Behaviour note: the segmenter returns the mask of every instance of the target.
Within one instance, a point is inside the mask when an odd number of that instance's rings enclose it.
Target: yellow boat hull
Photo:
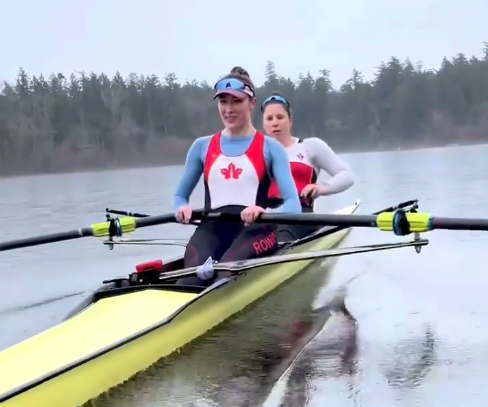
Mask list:
[[[64,322],[0,353],[0,368],[2,379],[0,383],[0,405],[7,407],[76,407],[124,382],[137,373],[147,368],[163,357],[168,356],[264,296],[305,269],[314,261],[306,260],[293,263],[260,267],[244,274],[206,293],[199,294],[151,289],[105,298]],[[289,253],[327,249],[338,245],[350,230],[346,229],[290,250]],[[354,213],[359,205],[344,208],[338,213]]]

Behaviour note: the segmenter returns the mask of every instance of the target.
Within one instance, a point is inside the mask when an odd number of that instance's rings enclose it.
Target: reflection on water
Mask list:
[[[347,383],[339,378],[310,378],[309,406],[352,406],[355,400],[363,406],[409,406],[436,407],[483,406],[488,395],[485,384],[488,349],[486,290],[488,275],[482,266],[488,242],[488,234],[480,232],[434,232],[429,235],[432,243],[418,255],[408,249],[340,258],[333,272],[331,285],[336,285],[356,274],[362,275],[350,285],[348,307],[358,320],[361,348],[359,364],[360,374],[355,378],[356,398],[351,398]],[[92,290],[103,279],[131,271],[136,263],[156,258],[168,258],[182,252],[176,247],[117,247],[111,252],[94,238],[2,253],[1,273],[3,293],[0,297],[0,323],[3,331],[10,334],[0,336],[0,348],[4,348],[56,324],[83,297],[69,295]],[[169,168],[0,179],[0,218],[3,240],[77,228],[102,220],[105,207],[148,213],[171,212],[171,195],[178,168]],[[488,146],[344,155],[358,176],[355,186],[345,193],[319,200],[316,207],[320,211],[330,211],[352,204],[357,197],[362,199],[361,213],[368,213],[403,200],[420,198],[421,209],[440,215],[486,217],[488,181]],[[228,396],[219,394],[218,389],[233,388],[227,379],[234,378],[234,388],[249,388],[246,372],[252,377],[259,376],[258,364],[254,363],[256,349],[264,349],[273,341],[265,323],[258,325],[267,317],[284,321],[275,331],[278,337],[286,336],[288,324],[296,315],[290,316],[280,307],[302,299],[292,290],[285,298],[248,315],[249,327],[235,319],[231,326],[184,350],[164,365],[155,366],[98,402],[102,405],[137,406],[189,405],[191,399],[197,405],[204,405],[203,396],[216,402]],[[401,386],[401,372],[410,370],[409,356],[419,352],[418,345],[425,336],[425,324],[430,324],[437,339],[435,362],[415,386]],[[139,230],[137,238],[187,238],[194,228],[175,225]],[[397,237],[367,229],[356,229],[348,239],[348,245],[398,241]],[[202,187],[192,200],[198,207],[201,203],[202,191]],[[314,295],[308,295],[307,308]]]
[[[289,341],[294,325],[308,318],[311,313],[312,299],[318,292],[327,274],[327,270],[334,262],[328,262],[310,267],[305,274],[293,279],[274,292],[251,306],[220,327],[182,349],[179,353],[167,358],[139,375],[124,386],[114,390],[96,402],[96,407],[134,407],[142,405],[177,405],[185,406],[190,402],[233,407],[258,405],[255,400],[264,400],[272,385],[262,386],[266,383],[267,367],[272,350]],[[233,404],[235,398],[239,398],[241,404]]]

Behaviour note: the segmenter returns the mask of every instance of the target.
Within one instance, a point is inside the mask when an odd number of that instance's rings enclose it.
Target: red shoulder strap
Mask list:
[[[256,170],[257,173],[260,180],[266,175],[267,171],[265,157],[264,152],[264,148],[265,136],[261,132],[257,131],[251,144],[246,154]]]
[[[210,140],[204,164],[204,179],[208,181],[208,176],[211,169],[213,165],[217,158],[221,155],[220,140],[221,136],[221,132],[220,132],[213,135]]]

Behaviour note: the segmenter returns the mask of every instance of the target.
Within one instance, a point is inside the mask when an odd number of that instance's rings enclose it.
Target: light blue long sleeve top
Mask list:
[[[289,213],[301,213],[302,209],[294,180],[291,173],[290,164],[286,151],[280,143],[265,135],[264,146],[264,155],[268,172],[272,174],[276,182],[284,203],[273,211]],[[213,136],[206,136],[196,139],[190,148],[187,156],[183,175],[177,186],[174,197],[173,206],[175,211],[188,204],[190,196],[198,183],[203,173],[205,160],[210,141]],[[249,148],[254,138],[254,134],[243,137],[233,137],[222,135],[220,139],[220,145],[222,153],[228,156],[236,156],[243,155]]]

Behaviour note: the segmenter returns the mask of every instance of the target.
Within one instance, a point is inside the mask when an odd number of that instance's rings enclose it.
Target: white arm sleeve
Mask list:
[[[312,163],[315,167],[328,173],[331,177],[325,184],[328,186],[327,195],[331,195],[345,191],[354,184],[354,176],[346,163],[331,149],[327,143],[316,137],[304,139],[303,141],[305,148]]]

